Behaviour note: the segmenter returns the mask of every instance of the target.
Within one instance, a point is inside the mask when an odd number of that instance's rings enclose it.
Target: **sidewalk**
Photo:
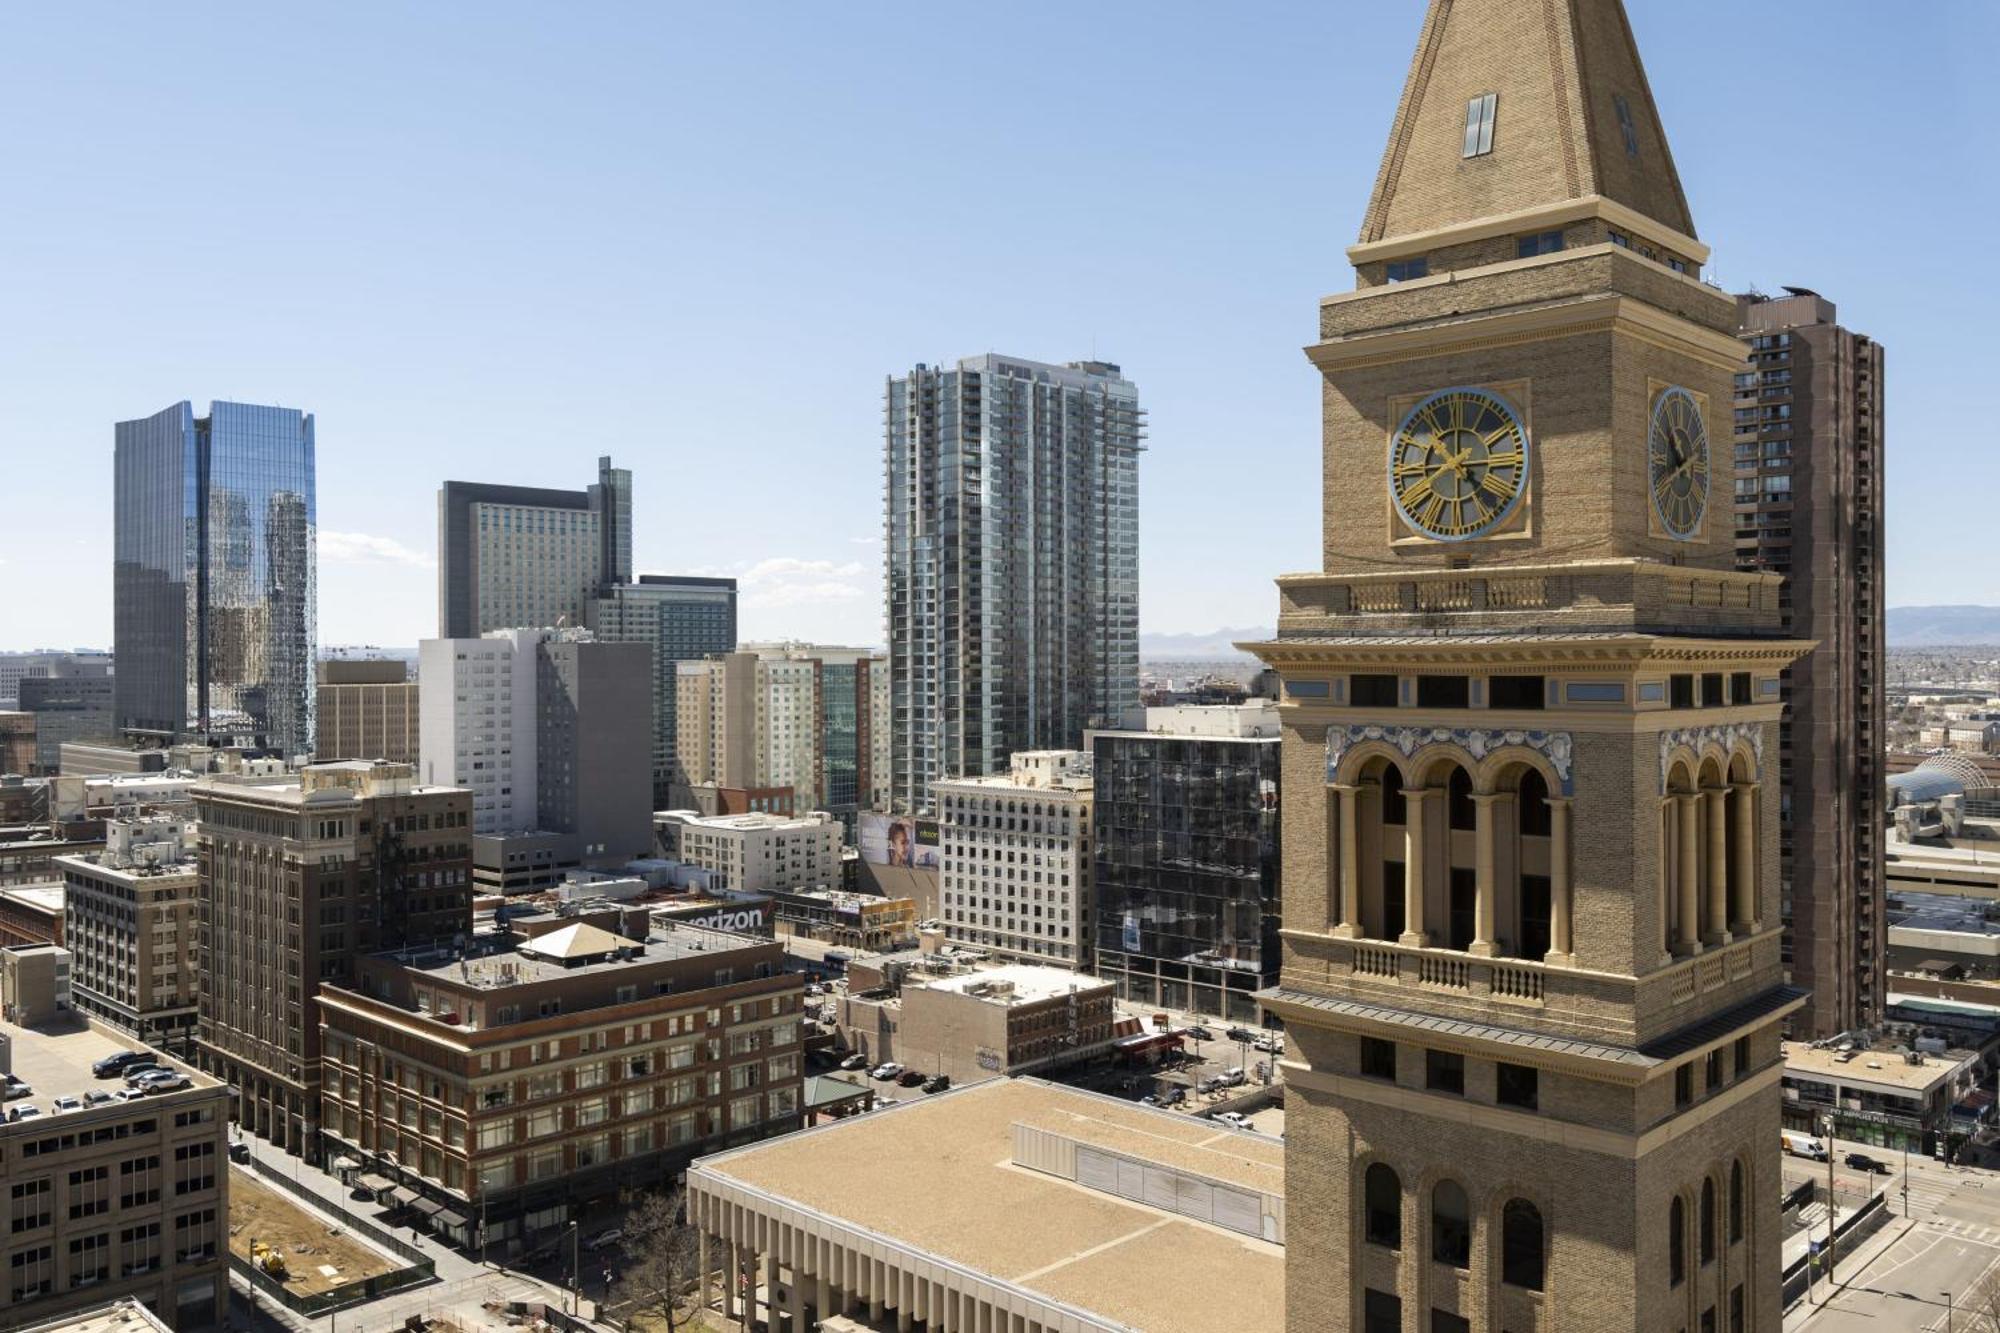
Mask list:
[[[1869,1238],[1855,1251],[1841,1260],[1836,1268],[1836,1292],[1865,1282],[1869,1268],[1908,1234],[1917,1225],[1914,1220],[1898,1214]],[[1792,1333],[1820,1313],[1821,1306],[1830,1298],[1827,1285],[1823,1278],[1810,1287],[1808,1296],[1786,1311],[1783,1320],[1784,1333]]]
[[[568,1310],[568,1292],[563,1287],[495,1263],[484,1264],[428,1235],[382,1223],[372,1205],[349,1198],[347,1188],[335,1177],[253,1136],[242,1137],[253,1157],[305,1189],[333,1217],[358,1217],[388,1232],[429,1258],[435,1265],[436,1281],[394,1293],[319,1319],[308,1319],[261,1301],[267,1314],[293,1329],[333,1332],[341,1321],[353,1330],[398,1326],[407,1315],[446,1313],[466,1327],[507,1328],[506,1320],[487,1317],[480,1307],[484,1301],[544,1303]],[[268,1187],[277,1188],[270,1179],[249,1166],[230,1163],[230,1170],[245,1172]],[[242,1290],[236,1291],[238,1304],[246,1298]]]

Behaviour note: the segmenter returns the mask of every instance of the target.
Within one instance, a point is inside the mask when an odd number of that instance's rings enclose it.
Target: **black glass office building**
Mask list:
[[[606,585],[589,609],[588,625],[602,640],[647,643],[653,647],[654,695],[653,724],[653,768],[656,809],[686,793],[686,777],[677,753],[677,663],[736,650],[738,588],[734,578],[641,575],[637,582]]]
[[[1254,992],[1277,981],[1280,904],[1278,781],[1279,739],[1196,737],[1132,732],[1097,734],[1093,739],[1094,805],[1093,901],[1096,969],[1127,1000],[1253,1023],[1258,1019]]]
[[[315,449],[313,416],[292,409],[215,401],[201,418],[185,400],[148,418],[117,423],[115,430],[114,558],[115,712],[120,728],[169,740],[190,739],[263,747],[290,756],[312,753],[317,649]]]

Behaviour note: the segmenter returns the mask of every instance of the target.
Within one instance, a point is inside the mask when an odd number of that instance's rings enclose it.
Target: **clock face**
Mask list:
[[[1710,478],[1709,444],[1700,405],[1691,393],[1675,386],[1664,391],[1655,402],[1648,442],[1649,476],[1655,510],[1664,529],[1676,539],[1693,538],[1699,529],[1707,506]]]
[[[1480,389],[1458,388],[1435,393],[1412,408],[1392,439],[1389,457],[1389,487],[1397,511],[1408,526],[1422,536],[1445,541],[1465,541],[1489,533],[1511,513],[1526,488],[1529,438],[1516,412],[1502,398]]]

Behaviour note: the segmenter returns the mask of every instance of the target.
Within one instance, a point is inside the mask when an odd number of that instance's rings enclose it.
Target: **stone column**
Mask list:
[[[1498,796],[1494,793],[1474,793],[1471,798],[1475,807],[1475,907],[1474,938],[1467,951],[1473,955],[1490,957],[1496,955],[1495,928],[1497,888],[1496,877],[1496,833],[1494,807]]]
[[[1425,883],[1425,808],[1430,793],[1428,788],[1406,788],[1403,793],[1406,801],[1405,914],[1404,930],[1398,942],[1406,946],[1423,947],[1427,942],[1424,920]]]
[[[791,1267],[790,1278],[786,1286],[787,1298],[785,1308],[790,1320],[790,1333],[805,1333],[804,1306],[804,1275],[796,1259]],[[772,1324],[775,1328],[775,1311]]]
[[[1333,784],[1330,788],[1337,796],[1337,866],[1338,922],[1333,933],[1338,937],[1353,938],[1360,936],[1358,820],[1358,788],[1352,784]]]
[[[704,1312],[709,1310],[711,1293],[710,1236],[704,1227],[698,1231],[698,1265],[697,1298],[698,1309]]]
[[[1701,947],[1697,923],[1699,907],[1699,795],[1691,793],[1674,795],[1679,851],[1679,919],[1676,932],[1676,950],[1686,954],[1698,953]]]
[[[818,1321],[825,1321],[834,1314],[832,1290],[831,1284],[826,1274],[822,1272],[816,1276],[815,1303],[815,1316]]]
[[[727,1268],[724,1276],[722,1298],[722,1313],[725,1321],[734,1321],[737,1317],[738,1290],[742,1273],[742,1265],[739,1245],[731,1239],[726,1246]]]
[[[1740,783],[1731,788],[1734,804],[1733,821],[1737,834],[1735,849],[1735,892],[1730,925],[1735,934],[1754,934],[1759,927],[1758,862],[1758,840],[1756,836],[1756,805],[1759,788],[1757,783]]]
[[[1706,811],[1708,880],[1704,943],[1713,947],[1728,941],[1728,919],[1727,790],[1713,787],[1703,792]]]
[[[1571,870],[1569,831],[1571,798],[1551,797],[1546,801],[1550,811],[1551,953],[1569,962],[1574,958]]]

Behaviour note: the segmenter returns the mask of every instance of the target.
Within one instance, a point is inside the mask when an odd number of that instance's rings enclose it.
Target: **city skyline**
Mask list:
[[[1316,74],[1328,51],[1404,49],[1422,17],[1415,2],[1349,15],[1291,7],[1227,26],[1194,6],[1066,16],[1074,40],[1053,52],[1035,32],[945,13],[918,27],[863,13],[800,14],[768,32],[755,14],[602,11],[575,21],[501,10],[474,32],[442,16],[398,15],[399,41],[378,41],[383,10],[261,21],[139,13],[111,46],[73,14],[23,11],[5,19],[13,47],[40,53],[0,94],[41,132],[5,149],[15,175],[39,182],[37,207],[0,221],[15,254],[12,392],[0,399],[20,519],[0,554],[7,577],[68,595],[20,600],[0,648],[109,642],[110,427],[200,384],[216,397],[311,406],[322,428],[321,642],[416,643],[435,617],[435,488],[453,476],[567,485],[601,452],[617,455],[655,507],[634,536],[635,569],[738,577],[745,636],[882,644],[880,385],[907,365],[994,349],[1050,361],[1103,357],[1146,388],[1151,444],[1141,498],[1142,630],[1177,633],[1259,623],[1264,571],[1314,567],[1310,497],[1269,487],[1262,474],[1311,450],[1317,406],[1298,291],[1333,292],[1361,219],[1345,183],[1369,176],[1401,72],[1394,60]],[[1881,24],[1858,2],[1798,9],[1653,2],[1632,12],[1689,167],[1688,191],[1730,291],[1797,282],[1833,293],[1856,324],[1900,351],[1903,378],[1888,428],[1888,601],[2000,601],[2000,576],[1984,573],[1955,525],[1917,519],[1920,470],[1945,458],[1943,420],[1978,375],[1966,328],[2000,291],[1977,265],[1929,290],[1851,241],[1916,231],[1904,200],[1925,198],[1924,232],[1975,235],[1990,193],[1965,78],[2000,16],[1964,5]],[[1773,185],[1735,118],[1699,90],[1755,81],[1761,106],[1791,95],[1817,115],[1787,146],[1790,186],[1829,188],[1867,158],[1872,188],[1841,191],[1846,224],[1820,232],[1783,225],[1796,196]],[[254,162],[261,184],[199,211],[171,206],[188,174]],[[997,105],[1008,119],[1001,155],[956,148],[942,130]],[[774,376],[771,333],[779,320],[832,335]],[[1959,491],[2000,481],[2000,459],[1952,453]],[[921,275],[965,253],[985,256],[943,292]],[[178,71],[196,55],[236,71],[230,80],[185,80]],[[995,173],[1034,184],[1034,207],[991,190]],[[1101,55],[1120,40],[1142,55],[1128,75]],[[934,152],[885,152],[928,129]]]

